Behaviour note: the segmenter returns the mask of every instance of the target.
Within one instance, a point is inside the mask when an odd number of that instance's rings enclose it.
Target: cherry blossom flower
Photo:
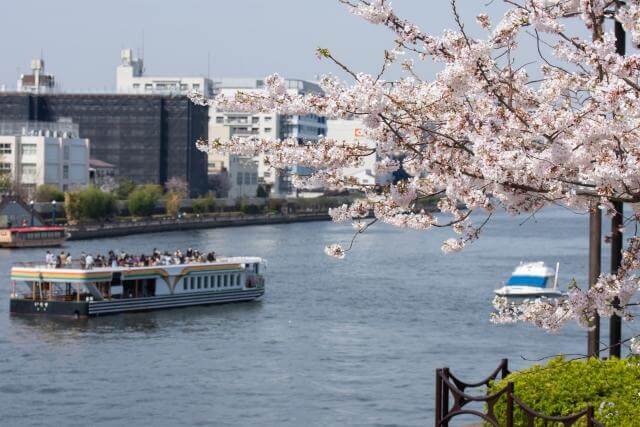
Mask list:
[[[272,167],[304,166],[313,170],[312,176],[294,177],[293,184],[301,186],[321,184],[332,190],[355,186],[342,170],[362,164],[362,158],[374,155],[381,174],[403,170],[411,176],[383,186],[355,185],[364,198],[329,211],[333,221],[355,222],[372,215],[377,222],[425,231],[435,227],[450,227],[452,235],[441,244],[444,252],[457,252],[476,239],[494,211],[501,209],[512,215],[530,215],[548,206],[560,205],[584,213],[598,204],[607,216],[615,213],[613,202],[640,203],[640,55],[621,56],[616,52],[614,30],[604,22],[615,15],[637,44],[640,40],[640,0],[628,0],[616,11],[614,2],[602,0],[527,0],[507,3],[507,11],[492,24],[486,14],[479,14],[476,21],[486,30],[481,38],[468,34],[454,0],[452,10],[456,27],[437,34],[428,34],[410,21],[397,15],[388,0],[340,0],[353,14],[390,30],[395,48],[385,51],[382,72],[373,74],[357,72],[323,48],[316,53],[346,72],[346,80],[330,74],[319,78],[322,93],[297,94],[287,90],[285,80],[277,74],[266,77],[264,91],[217,95],[212,100],[193,93],[192,101],[224,111],[259,112],[284,115],[314,115],[344,119],[359,117],[364,123],[363,133],[375,146],[323,138],[316,142],[248,137],[198,142],[199,149],[251,156],[262,154]],[[623,253],[623,264],[617,275],[602,275],[592,288],[572,286],[566,298],[532,300],[516,306],[497,299],[492,321],[499,323],[525,321],[554,332],[571,320],[588,328],[594,315],[609,316],[615,313],[631,319],[630,305],[639,288],[640,241],[634,236]],[[416,71],[423,60],[438,64],[440,70],[433,80],[421,78]],[[531,63],[530,56],[520,44],[521,37],[533,37],[540,48],[538,60]],[[402,57],[401,78],[386,81],[385,68]],[[438,215],[422,210],[419,201],[437,197]],[[329,255],[343,259],[346,250],[336,243],[324,249]],[[640,221],[638,212],[625,223],[626,230],[635,229]],[[354,233],[361,234],[369,227],[357,225]]]

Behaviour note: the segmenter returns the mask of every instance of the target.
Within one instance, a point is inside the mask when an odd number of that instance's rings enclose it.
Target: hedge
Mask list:
[[[491,392],[504,388],[510,380],[514,385],[514,393],[517,398],[540,413],[552,416],[566,416],[580,411],[590,405],[594,407],[596,419],[607,426],[626,427],[636,427],[640,425],[640,357],[600,360],[594,358],[587,360],[568,360],[558,357],[544,366],[536,365],[524,370],[512,373],[504,379],[492,385]],[[506,398],[501,398],[495,408],[496,414],[502,426],[505,421]],[[522,410],[516,409],[514,419],[514,426],[527,426],[526,419]],[[546,425],[541,421],[536,426]],[[586,425],[586,422],[577,425]]]

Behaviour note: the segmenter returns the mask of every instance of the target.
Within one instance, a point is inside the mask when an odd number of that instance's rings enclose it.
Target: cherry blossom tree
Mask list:
[[[315,171],[311,176],[297,177],[293,183],[299,187],[323,185],[332,189],[346,185],[341,169],[360,165],[366,156],[376,156],[378,172],[394,172],[402,166],[411,177],[382,188],[360,184],[364,198],[330,211],[334,221],[354,223],[356,236],[376,222],[420,230],[449,226],[454,234],[441,245],[445,252],[459,251],[477,238],[498,207],[512,214],[531,214],[551,205],[561,205],[576,211],[604,210],[609,215],[615,214],[615,204],[640,202],[640,56],[616,54],[615,37],[607,18],[618,19],[636,43],[640,43],[640,0],[628,0],[623,4],[610,0],[504,0],[507,10],[494,24],[486,13],[478,15],[475,23],[463,21],[455,0],[450,4],[456,27],[434,36],[396,14],[387,0],[340,0],[351,13],[391,31],[394,48],[386,51],[378,74],[358,73],[323,47],[316,50],[319,58],[331,61],[351,78],[347,81],[328,74],[319,80],[324,94],[289,94],[284,79],[275,73],[265,79],[265,93],[238,92],[232,96],[219,95],[210,100],[194,93],[192,101],[230,111],[266,112],[296,115],[315,114],[332,118],[360,117],[365,123],[364,136],[376,142],[375,149],[357,142],[321,138],[317,143],[235,136],[229,140],[199,141],[200,148],[244,155],[264,154],[273,167],[305,166]],[[528,321],[551,331],[574,319],[588,328],[594,315],[607,316],[615,313],[628,318],[640,282],[635,273],[639,266],[640,238],[632,236],[624,252],[622,266],[615,275],[601,275],[596,285],[586,291],[573,286],[565,300],[542,299],[515,306],[502,299],[495,300],[494,322]],[[420,77],[416,64],[429,60],[441,68],[430,81]],[[524,63],[522,39],[533,39],[538,53],[536,61]],[[439,215],[414,208],[417,201],[438,196]],[[333,243],[324,250],[341,259],[349,249]],[[391,81],[384,78],[391,66],[402,67],[403,77]],[[625,218],[626,227],[637,230],[640,211]],[[464,25],[479,25],[483,37],[472,37]],[[639,338],[624,341],[640,353]]]

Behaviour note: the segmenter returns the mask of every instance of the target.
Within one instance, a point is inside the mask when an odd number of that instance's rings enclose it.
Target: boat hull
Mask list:
[[[545,288],[522,286],[505,286],[494,291],[496,295],[503,297],[514,298],[538,298],[542,297],[553,298],[557,298],[563,296],[562,292],[557,289],[551,288]]]
[[[66,238],[59,239],[35,240],[22,240],[7,242],[0,242],[0,248],[22,248],[45,247],[57,247],[62,245],[66,240]]]
[[[22,299],[11,299],[11,314],[18,315],[38,315],[79,317],[98,316],[128,312],[148,311],[193,306],[207,305],[249,301],[259,299],[264,293],[264,288],[229,291],[198,292],[181,294],[166,295],[144,298],[119,299],[83,302],[67,301],[37,301]]]

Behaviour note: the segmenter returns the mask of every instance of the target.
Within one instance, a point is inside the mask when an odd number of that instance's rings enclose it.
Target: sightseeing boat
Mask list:
[[[7,248],[32,247],[48,247],[59,246],[67,239],[68,235],[63,227],[53,226],[28,226],[24,227],[15,227],[0,229],[0,247]]]
[[[521,263],[514,271],[505,285],[494,291],[498,296],[513,298],[518,298],[561,297],[563,294],[557,287],[559,263],[556,264],[555,271],[541,262],[532,262],[530,263]]]
[[[82,317],[136,311],[140,311],[255,300],[264,294],[263,259],[256,257],[229,257],[207,262],[145,266],[120,266],[85,268],[79,265],[55,268],[45,264],[30,263],[14,265],[11,270],[11,285],[10,310],[11,314],[31,314]]]

